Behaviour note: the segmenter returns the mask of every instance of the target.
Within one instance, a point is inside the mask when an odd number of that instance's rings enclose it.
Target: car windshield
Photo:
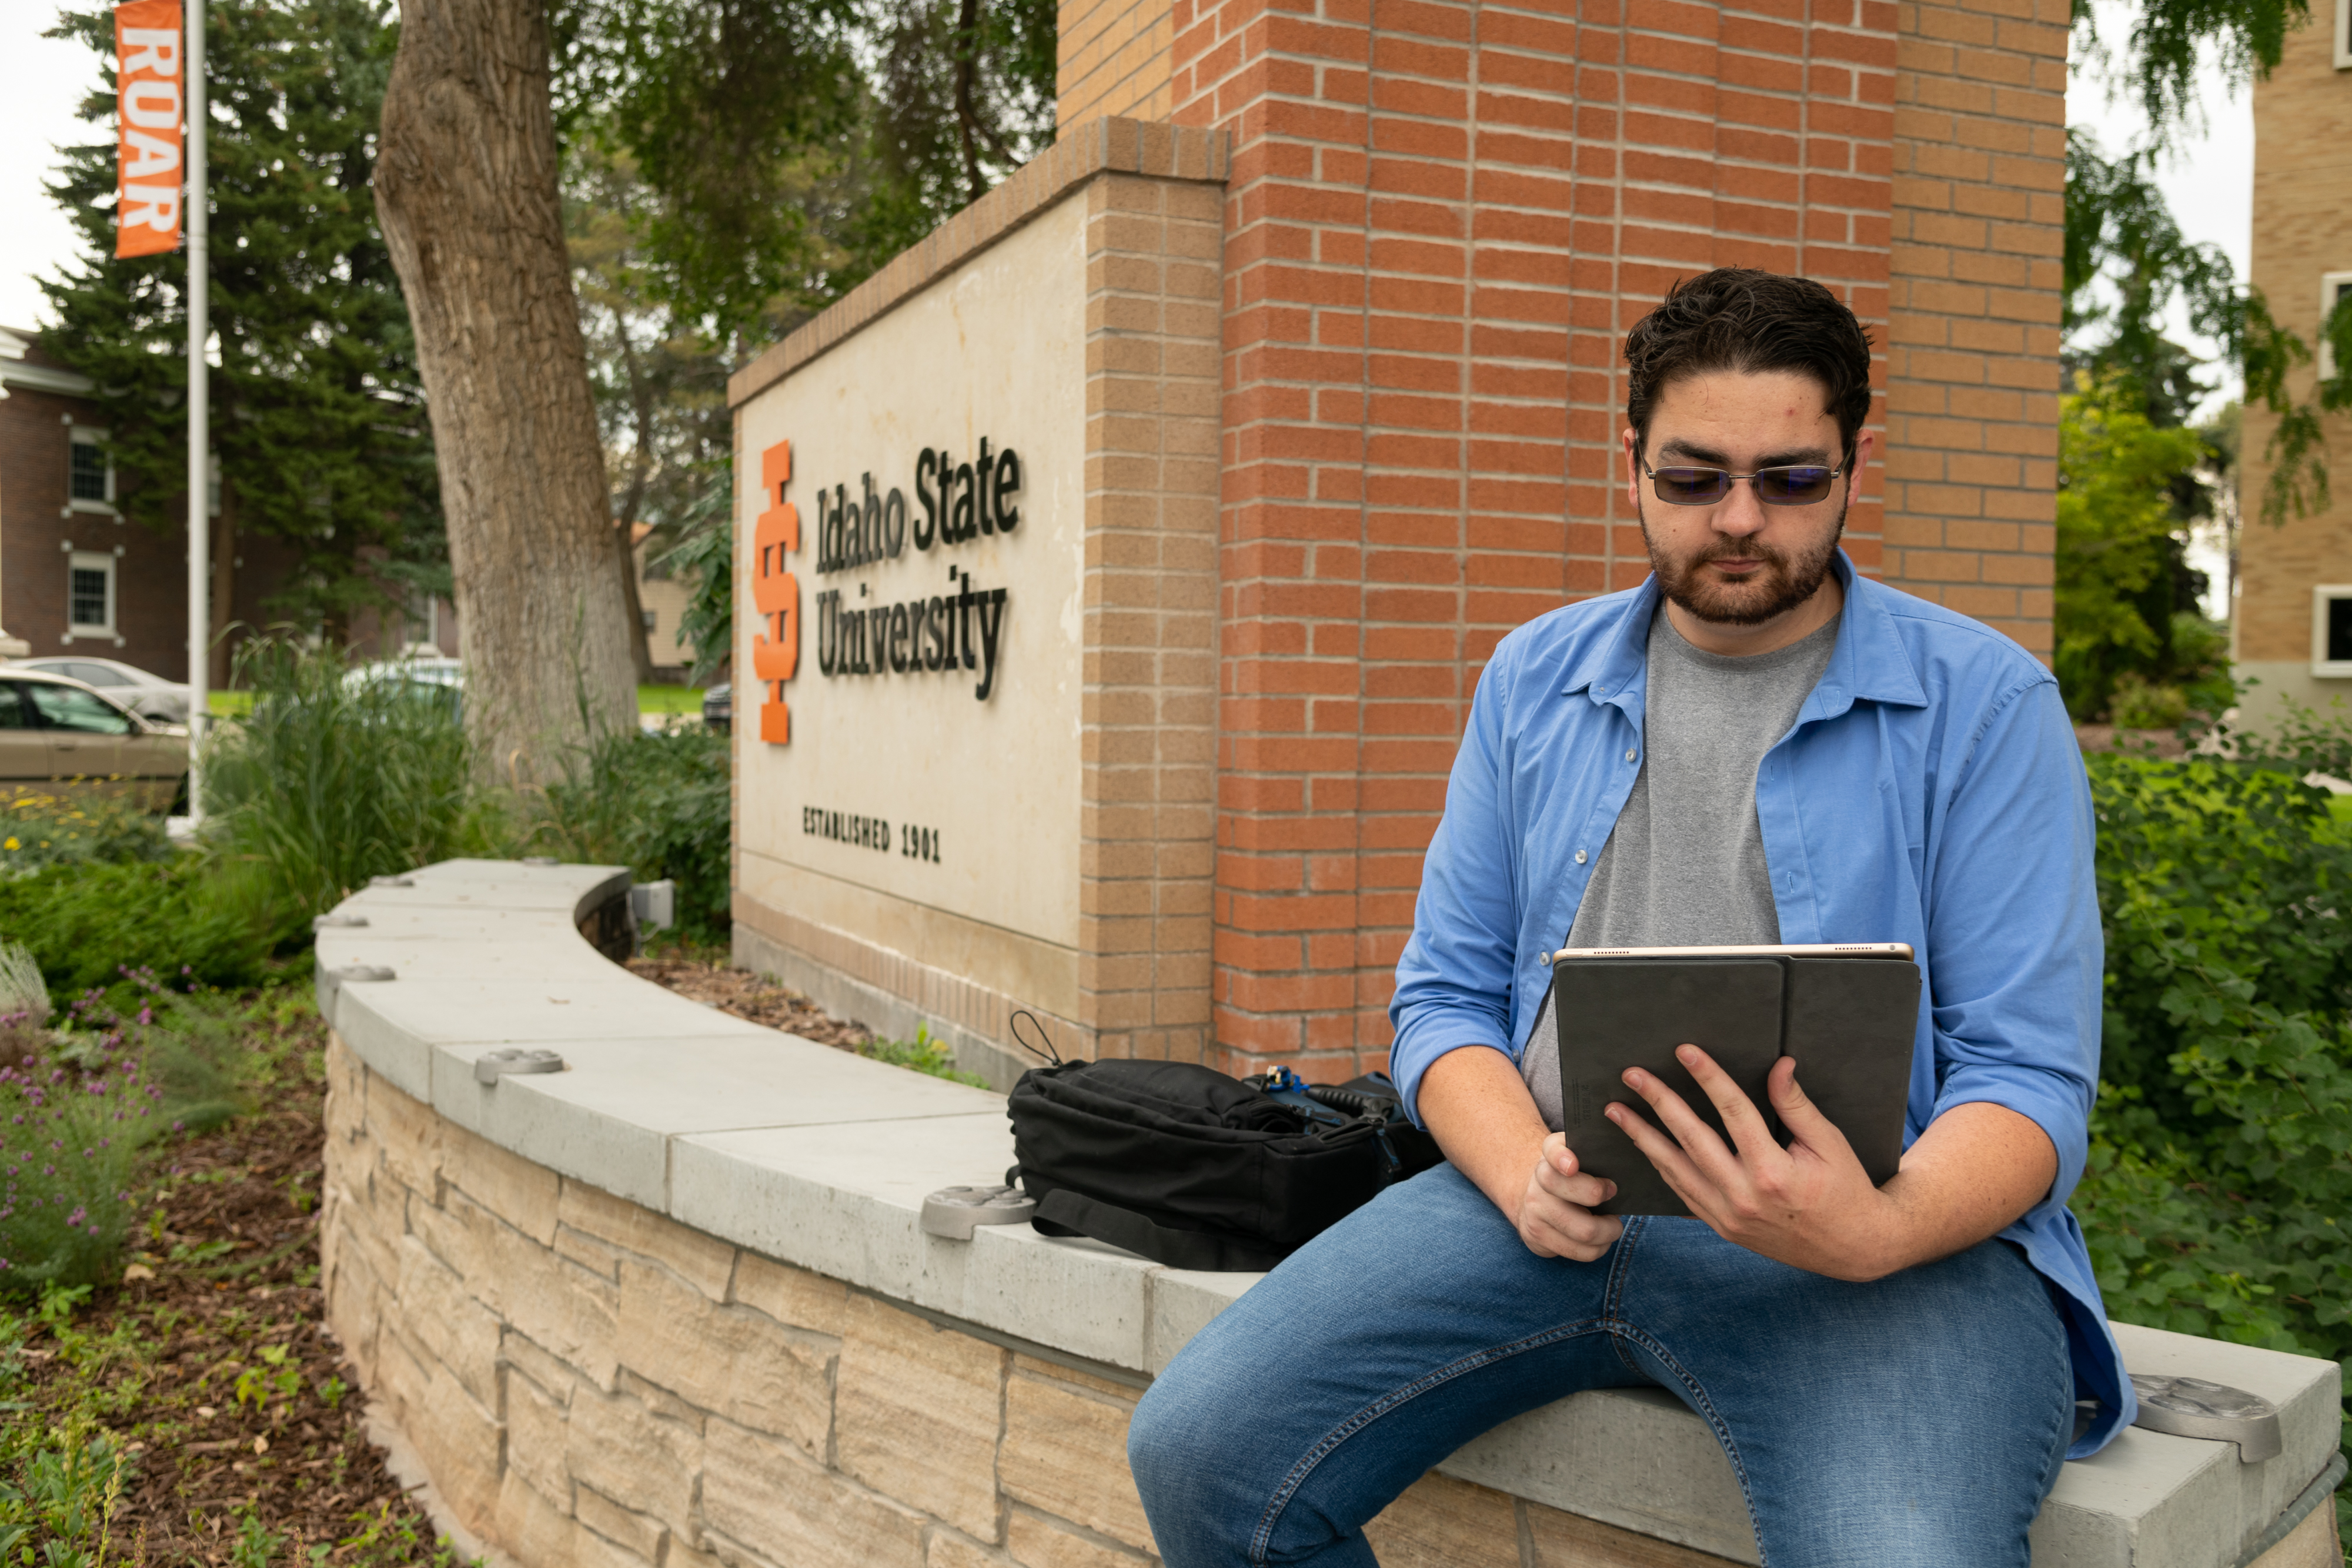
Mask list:
[[[126,735],[133,729],[130,718],[95,694],[77,687],[40,683],[25,686],[47,727],[84,733]]]

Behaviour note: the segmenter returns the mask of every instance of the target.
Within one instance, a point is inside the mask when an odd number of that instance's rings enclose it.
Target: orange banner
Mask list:
[[[184,100],[184,38],[181,0],[131,0],[114,8],[118,71],[118,256],[130,257],[172,251],[180,245],[184,171],[182,123]]]
[[[771,504],[756,517],[754,540],[753,598],[762,628],[753,638],[752,672],[772,696],[761,704],[759,732],[761,741],[781,745],[790,743],[790,712],[782,685],[796,674],[801,620],[798,584],[784,558],[800,548],[800,532],[796,507],[782,498],[782,490],[791,478],[791,445],[787,440],[766,448],[761,455],[761,492]]]

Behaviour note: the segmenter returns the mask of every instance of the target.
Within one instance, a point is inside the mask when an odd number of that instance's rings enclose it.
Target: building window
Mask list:
[[[645,632],[649,636],[655,633],[657,628],[657,618],[656,612],[651,609],[645,609],[640,611],[642,625]]]
[[[113,633],[115,625],[116,559],[110,555],[76,551],[69,559],[68,620],[72,632]]]
[[[112,513],[116,497],[115,473],[100,444],[105,433],[77,427],[70,432],[69,447],[68,497],[72,510]]]
[[[2335,64],[2337,69],[2352,69],[2352,0],[2336,0]]]
[[[2323,334],[2332,312],[2344,301],[2352,300],[2352,270],[2325,273],[2322,279],[2321,326]],[[2317,371],[2322,379],[2331,378],[2337,372],[2332,348],[2323,335],[2317,356]],[[2347,6],[2352,6],[2352,0],[2343,0]]]

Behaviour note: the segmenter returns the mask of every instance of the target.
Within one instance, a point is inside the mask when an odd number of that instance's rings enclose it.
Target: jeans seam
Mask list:
[[[1660,1362],[1685,1388],[1694,1407],[1713,1431],[1733,1470],[1755,1537],[1760,1568],[1769,1568],[1769,1559],[1748,1474],[1730,1429],[1715,1408],[1702,1384],[1670,1354],[1660,1341],[1638,1328],[1625,1322],[1612,1334],[1622,1355],[1626,1340],[1637,1342]]]
[[[1622,1364],[1636,1375],[1646,1378],[1648,1375],[1627,1352],[1620,1329],[1626,1326],[1620,1308],[1630,1285],[1630,1272],[1633,1255],[1646,1228],[1645,1217],[1629,1217],[1623,1223],[1604,1295],[1603,1320],[1609,1327],[1612,1349]]]
[[[1366,1426],[1417,1396],[1460,1376],[1517,1354],[1597,1332],[1609,1332],[1606,1324],[1597,1320],[1584,1320],[1465,1356],[1373,1401],[1332,1429],[1300,1458],[1273,1493],[1250,1542],[1247,1560],[1254,1564],[1265,1565],[1272,1534],[1289,1501],[1325,1457]]]

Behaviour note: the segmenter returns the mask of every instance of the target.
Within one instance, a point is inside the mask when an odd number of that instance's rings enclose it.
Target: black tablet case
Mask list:
[[[1619,1184],[1616,1197],[1598,1208],[1608,1214],[1688,1216],[1689,1210],[1640,1150],[1602,1112],[1612,1100],[1657,1124],[1643,1102],[1622,1084],[1622,1072],[1639,1066],[1674,1088],[1720,1136],[1723,1123],[1673,1051],[1686,1041],[1705,1049],[1766,1115],[1776,1139],[1790,1141],[1767,1099],[1767,1075],[1780,1054],[1795,1056],[1803,1091],[1847,1138],[1874,1185],[1891,1178],[1899,1164],[1920,983],[1916,964],[1892,958],[1774,957],[1572,958],[1555,965],[1552,999],[1559,1040],[1564,1132],[1583,1169]]]

